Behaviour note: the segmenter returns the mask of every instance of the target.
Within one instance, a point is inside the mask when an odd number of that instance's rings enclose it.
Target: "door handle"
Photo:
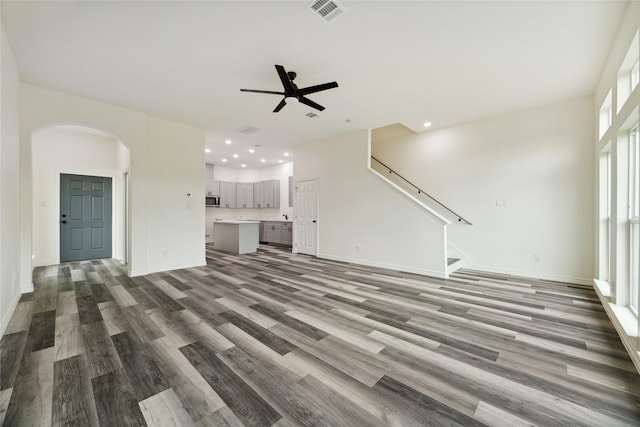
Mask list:
[[[67,215],[66,214],[62,214],[61,216],[62,218],[66,218]]]
[[[316,223],[316,220],[311,221],[314,223]]]
[[[64,220],[60,222],[63,224],[66,224],[67,222],[68,221]]]

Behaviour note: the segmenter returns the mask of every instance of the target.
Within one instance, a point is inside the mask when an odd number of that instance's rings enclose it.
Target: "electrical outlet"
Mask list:
[[[534,253],[533,258],[534,262],[539,262],[541,261],[540,256],[541,255],[535,254]]]
[[[361,245],[359,244],[358,243],[355,247],[356,252],[360,252],[361,250]]]
[[[162,251],[162,254],[164,258],[167,258],[168,256],[168,249],[167,251],[166,249]]]

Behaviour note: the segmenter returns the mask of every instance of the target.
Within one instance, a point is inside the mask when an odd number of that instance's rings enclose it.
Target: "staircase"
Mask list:
[[[369,160],[369,170],[401,194],[416,204],[437,220],[441,222],[445,228],[448,226],[469,226],[473,224],[470,221],[454,211],[444,204],[430,195],[401,174],[396,170],[375,157],[371,156]],[[444,259],[446,263],[443,274],[444,278],[448,278],[450,274],[468,264],[467,256],[448,241],[443,245],[445,253]]]

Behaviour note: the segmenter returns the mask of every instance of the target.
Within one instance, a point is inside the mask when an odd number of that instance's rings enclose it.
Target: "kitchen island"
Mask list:
[[[220,220],[214,222],[214,246],[216,250],[220,250],[237,254],[251,253],[256,252],[259,244],[259,231],[260,221],[244,220]]]

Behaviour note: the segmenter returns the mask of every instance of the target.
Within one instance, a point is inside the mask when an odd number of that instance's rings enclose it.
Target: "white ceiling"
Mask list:
[[[592,94],[628,1],[469,1],[339,1],[348,11],[328,24],[307,10],[311,1],[2,1],[2,19],[24,82],[130,108],[207,129],[207,160],[217,164],[224,155],[232,167],[244,162],[250,167],[272,164],[299,144],[358,130],[400,122],[417,131],[423,131],[422,122],[431,121],[433,129]],[[274,65],[279,64],[298,73],[296,82],[300,88],[336,80],[340,87],[308,96],[327,108],[312,120],[304,115],[313,110],[302,105],[288,105],[279,113],[271,113],[281,98],[276,95],[241,93],[239,88],[282,90]],[[248,124],[261,130],[248,136],[235,131]],[[256,148],[256,154],[248,155],[247,149]]]

